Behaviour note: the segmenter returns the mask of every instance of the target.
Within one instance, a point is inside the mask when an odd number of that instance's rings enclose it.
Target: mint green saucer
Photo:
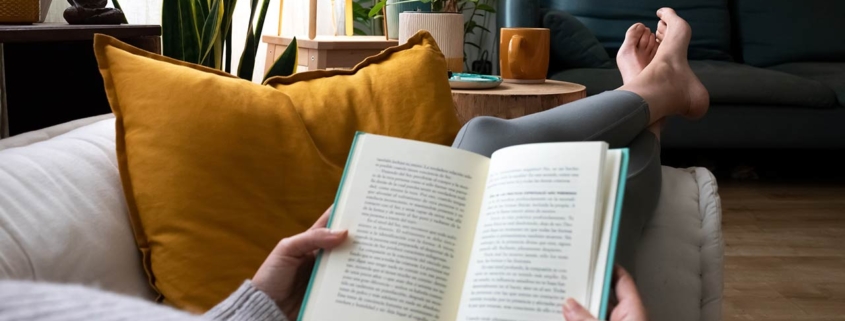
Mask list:
[[[449,78],[450,87],[453,89],[488,89],[498,87],[502,82],[502,78],[497,76],[484,75],[464,73],[453,73],[451,78]]]

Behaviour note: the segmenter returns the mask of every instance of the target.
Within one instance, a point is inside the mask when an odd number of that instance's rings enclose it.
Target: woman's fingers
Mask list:
[[[568,298],[564,303],[563,309],[563,313],[566,321],[597,321],[590,313],[572,298]]]
[[[620,266],[616,266],[615,270],[616,286],[615,290],[616,295],[620,302],[631,301],[637,305],[641,305],[641,300],[635,284],[630,274]]]
[[[304,257],[318,249],[330,249],[342,244],[348,234],[347,230],[330,230],[326,228],[312,228],[302,233],[283,239],[276,248],[278,254],[287,257],[300,258]]]
[[[334,205],[332,205],[324,212],[318,220],[314,223],[310,229],[324,228],[327,227],[328,220],[331,215]]]

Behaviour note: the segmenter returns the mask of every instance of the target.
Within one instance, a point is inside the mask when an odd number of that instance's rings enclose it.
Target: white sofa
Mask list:
[[[155,297],[147,283],[134,242],[121,186],[115,152],[114,118],[110,115],[102,115],[0,140],[0,279],[7,278],[83,284],[150,300]],[[723,245],[721,230],[721,206],[715,178],[704,168],[679,169],[663,167],[663,190],[656,213],[645,229],[638,251],[636,280],[652,320],[721,320]]]

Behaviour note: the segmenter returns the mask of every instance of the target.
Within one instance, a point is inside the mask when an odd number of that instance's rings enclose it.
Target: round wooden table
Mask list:
[[[546,110],[586,97],[586,87],[579,84],[549,80],[542,84],[527,84],[503,83],[494,89],[472,90],[452,90],[452,96],[458,118],[463,125],[476,116],[492,116],[506,119],[510,119]]]

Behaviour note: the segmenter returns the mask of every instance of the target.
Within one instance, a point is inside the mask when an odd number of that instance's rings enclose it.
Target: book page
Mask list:
[[[525,145],[506,148],[496,152],[492,157],[481,214],[479,220],[457,320],[490,321],[525,320],[561,320],[564,299],[571,296],[580,302],[587,302],[590,283],[595,217],[598,208],[601,170],[607,144],[598,142],[558,143]]]
[[[309,291],[302,320],[455,320],[482,197],[489,159],[476,154],[443,146],[381,136],[365,134],[358,136],[329,228],[349,228],[349,239],[346,244],[322,255]]]

